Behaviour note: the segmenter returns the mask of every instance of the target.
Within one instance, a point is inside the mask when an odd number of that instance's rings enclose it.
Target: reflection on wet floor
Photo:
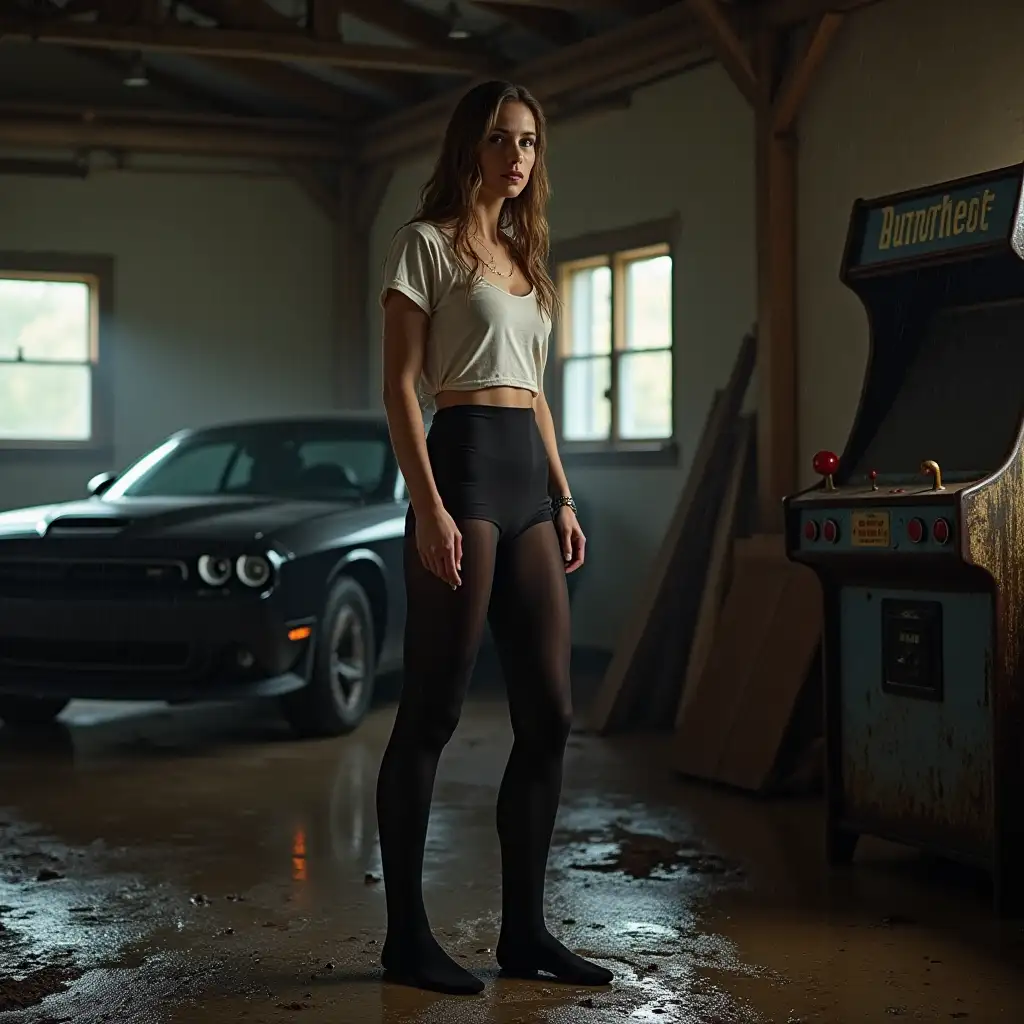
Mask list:
[[[571,737],[563,802],[549,876],[549,924],[571,947],[616,971],[615,985],[599,990],[500,979],[493,958],[500,901],[494,798],[511,740],[504,704],[486,697],[471,703],[441,765],[427,850],[427,906],[444,945],[488,983],[483,997],[452,999],[381,984],[378,960],[385,918],[376,835],[373,784],[393,710],[380,708],[354,736],[300,744],[260,705],[168,710],[160,706],[73,705],[58,728],[31,735],[0,731],[0,1022],[156,1022],[284,1021],[563,1022],[577,1021],[862,1022],[903,1016],[916,1020],[1021,1021],[1024,1017],[1024,931],[1019,923],[994,923],[981,881],[897,847],[865,840],[854,869],[828,873],[821,862],[820,818],[813,800],[759,801],[676,780],[666,770],[668,737]]]

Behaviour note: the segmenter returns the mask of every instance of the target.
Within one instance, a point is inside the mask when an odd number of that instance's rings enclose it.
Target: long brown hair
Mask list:
[[[545,163],[547,125],[540,103],[525,87],[499,80],[482,83],[469,90],[459,101],[447,125],[441,151],[432,174],[420,191],[418,211],[412,220],[453,227],[452,244],[456,259],[471,279],[479,273],[479,260],[469,243],[469,230],[481,183],[478,155],[479,146],[496,127],[501,104],[508,101],[521,102],[531,110],[536,124],[535,162],[527,184],[518,196],[503,203],[498,225],[516,262],[536,293],[539,305],[549,317],[553,317],[560,301],[548,270],[550,238],[546,210],[551,190]]]

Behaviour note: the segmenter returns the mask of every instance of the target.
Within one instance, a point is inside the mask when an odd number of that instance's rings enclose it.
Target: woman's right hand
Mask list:
[[[416,516],[415,540],[422,563],[428,570],[455,589],[461,584],[462,536],[453,519],[441,505],[424,514]]]

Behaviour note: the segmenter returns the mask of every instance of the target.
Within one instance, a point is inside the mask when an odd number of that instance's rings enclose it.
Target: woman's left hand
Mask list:
[[[562,506],[557,512],[555,520],[556,529],[565,562],[565,573],[570,573],[579,568],[584,562],[586,540],[575,513],[567,506]]]

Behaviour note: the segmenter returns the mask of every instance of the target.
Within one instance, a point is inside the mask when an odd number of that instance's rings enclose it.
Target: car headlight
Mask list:
[[[232,563],[230,559],[221,556],[203,555],[198,559],[198,573],[203,582],[214,587],[222,586],[230,580],[232,573]]]
[[[235,566],[235,570],[239,580],[246,586],[252,588],[261,588],[269,582],[271,575],[271,566],[269,560],[261,555],[243,555],[238,558]]]

